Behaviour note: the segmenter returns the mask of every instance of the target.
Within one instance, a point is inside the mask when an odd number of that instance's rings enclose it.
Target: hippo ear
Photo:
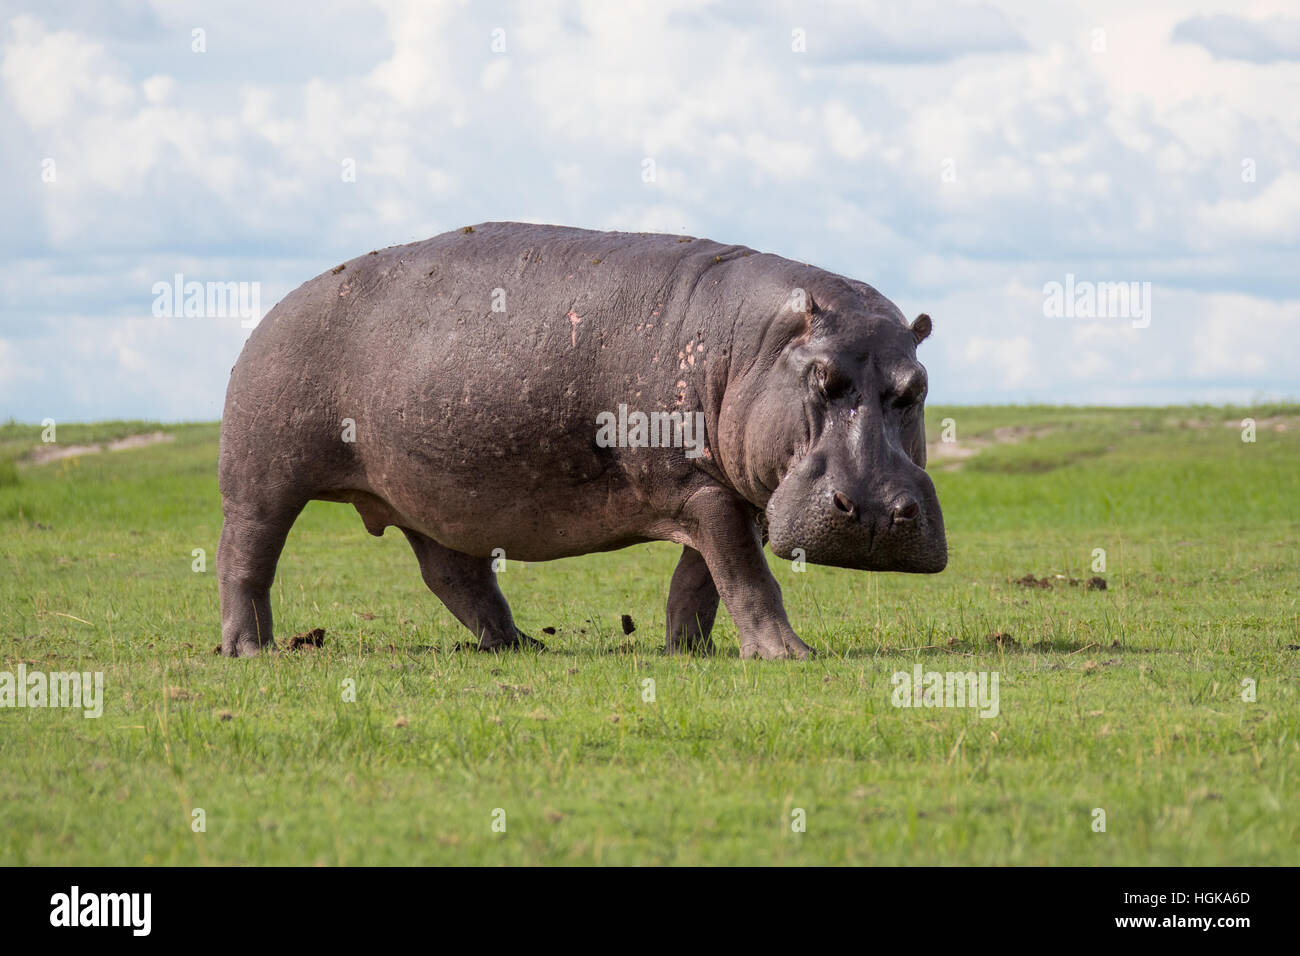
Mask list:
[[[918,345],[930,335],[932,330],[932,322],[928,314],[920,313],[917,317],[911,324],[910,328],[914,338],[915,343]]]
[[[788,302],[793,312],[807,317],[811,317],[818,312],[819,308],[810,292],[803,288],[797,287],[791,291]]]

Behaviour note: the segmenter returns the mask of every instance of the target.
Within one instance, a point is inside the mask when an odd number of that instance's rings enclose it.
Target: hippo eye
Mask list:
[[[889,402],[895,407],[904,410],[917,407],[924,401],[928,390],[925,375],[917,373],[910,376]]]
[[[813,381],[819,391],[828,399],[838,398],[846,392],[850,383],[849,379],[833,366],[824,362],[814,362],[812,370]]]

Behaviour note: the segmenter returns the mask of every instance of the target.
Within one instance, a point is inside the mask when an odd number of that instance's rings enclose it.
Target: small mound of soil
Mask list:
[[[1013,648],[1019,646],[1019,643],[1014,639],[1010,633],[1004,632],[990,632],[987,636],[987,640],[995,645],[999,648]]]
[[[298,634],[291,638],[284,647],[284,651],[293,651],[303,649],[313,649],[320,648],[324,643],[325,632],[324,628],[317,628]]]

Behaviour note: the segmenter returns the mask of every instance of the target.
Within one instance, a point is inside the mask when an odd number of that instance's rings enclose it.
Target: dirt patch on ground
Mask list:
[[[959,467],[960,463],[992,445],[991,441],[976,438],[964,441],[942,442],[931,443],[927,445],[927,455],[928,461],[949,463],[949,467]]]
[[[1056,574],[1053,578],[1043,577],[1036,577],[1031,573],[1028,573],[1012,582],[1024,588],[1050,589],[1056,584],[1066,584],[1073,586],[1086,585],[1088,590],[1107,590],[1107,585],[1106,579],[1100,576],[1093,576],[1085,582],[1079,579],[1061,574]]]
[[[1029,438],[1042,438],[1057,430],[1056,426],[1004,426],[976,436],[950,441],[939,440],[927,443],[927,456],[932,469],[948,471],[961,469],[967,460],[987,449],[1001,445],[1016,444]],[[1188,429],[1199,430],[1218,427],[1241,430],[1243,418],[1250,416],[1243,414],[1229,419],[1168,417],[1163,420],[1162,427],[1166,429]],[[1256,431],[1281,433],[1300,430],[1300,415],[1274,415],[1254,418]],[[1151,426],[1138,418],[1130,422],[1134,433]]]
[[[35,446],[28,456],[29,462],[39,465],[62,459],[95,454],[105,451],[123,451],[173,441],[174,435],[160,431],[156,432],[132,435],[114,441],[87,445],[62,445],[52,443]]]
[[[1029,588],[1049,589],[1053,586],[1051,580],[1045,577],[1041,578],[1036,578],[1032,573],[1028,573],[1014,582],[1022,587]]]
[[[955,470],[960,468],[966,460],[984,450],[996,445],[1015,444],[1027,438],[1038,438],[1046,436],[1056,429],[1049,427],[1035,428],[1024,426],[1007,426],[997,428],[986,435],[948,442],[942,440],[927,444],[927,457],[929,462],[940,463],[943,470]]]
[[[1255,419],[1256,431],[1264,431],[1285,432],[1289,430],[1295,430],[1300,424],[1300,419],[1286,416],[1274,416]],[[1233,419],[1223,423],[1224,428],[1241,428],[1241,419]]]
[[[1243,414],[1224,420],[1218,419],[1169,417],[1164,419],[1163,423],[1166,428],[1201,430],[1218,426],[1229,429],[1241,429],[1243,419],[1254,418],[1257,431],[1287,432],[1300,429],[1300,417],[1292,415],[1280,415],[1255,418],[1248,414]]]

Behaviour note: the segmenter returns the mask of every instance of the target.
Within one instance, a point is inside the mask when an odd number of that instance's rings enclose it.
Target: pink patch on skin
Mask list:
[[[571,310],[567,315],[568,318],[571,324],[571,346],[576,346],[576,326],[582,321],[576,312]]]

